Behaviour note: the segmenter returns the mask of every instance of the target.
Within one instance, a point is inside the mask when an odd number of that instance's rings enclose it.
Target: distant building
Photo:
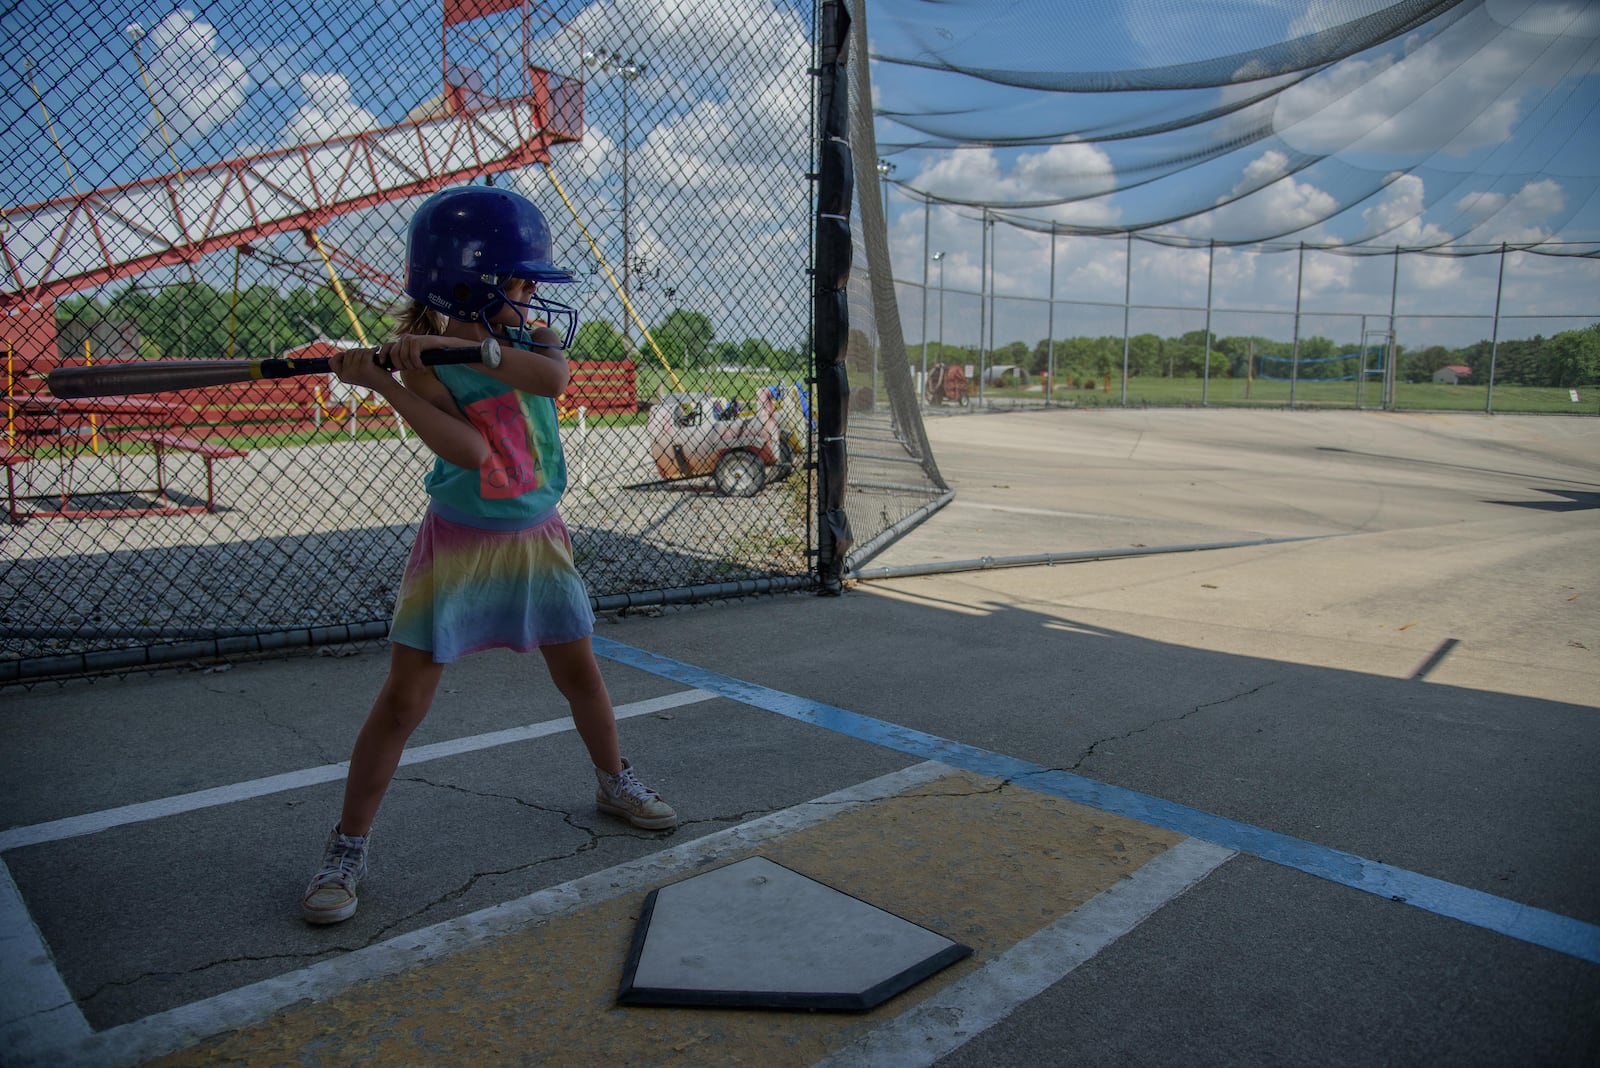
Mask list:
[[[1470,377],[1473,373],[1470,367],[1462,365],[1449,365],[1438,369],[1433,373],[1432,381],[1436,383],[1453,384],[1460,384],[1461,380]]]
[[[57,322],[56,341],[61,362],[72,364],[87,362],[131,362],[139,359],[139,334],[136,324],[132,321],[103,319],[87,320],[70,319]]]
[[[987,385],[1008,387],[1013,386],[1028,386],[1030,379],[1025,369],[1017,365],[994,365],[986,368],[984,381]]]

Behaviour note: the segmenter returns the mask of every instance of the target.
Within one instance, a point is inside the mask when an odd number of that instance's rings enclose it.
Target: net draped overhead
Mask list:
[[[1538,246],[1541,253],[1593,256],[1600,252],[1600,154],[1593,134],[1600,120],[1600,6],[1580,0],[1334,0],[1303,5],[1177,2],[1173,0],[1023,0],[1001,7],[978,0],[878,0],[872,7],[878,150],[894,166],[893,184],[915,196],[1062,233],[1113,234],[1158,231],[1179,240],[1237,245],[1289,239],[1350,247]]]

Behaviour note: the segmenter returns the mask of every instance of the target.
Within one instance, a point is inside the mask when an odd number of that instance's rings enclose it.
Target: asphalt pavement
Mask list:
[[[591,769],[538,658],[486,653],[450,669],[379,816],[358,916],[326,930],[302,924],[297,900],[339,803],[341,765],[385,667],[377,645],[2,691],[0,719],[0,1062],[9,1064],[1259,1065],[1594,1065],[1600,1049],[1600,420],[1571,418],[1357,412],[1054,410],[929,416],[928,434],[955,499],[863,567],[842,598],[787,595],[605,617],[595,640],[621,721],[624,752],[683,816],[676,832],[647,833],[595,812]],[[974,950],[866,1013],[618,1006],[617,987],[648,891],[749,856],[766,857]]]

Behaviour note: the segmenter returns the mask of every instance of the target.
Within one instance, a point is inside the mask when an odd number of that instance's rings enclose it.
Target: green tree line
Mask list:
[[[679,308],[673,310],[650,329],[650,338],[667,363],[677,369],[716,367],[737,367],[797,370],[803,366],[801,352],[794,348],[778,348],[765,338],[748,337],[738,342],[718,339],[711,319],[702,313]],[[647,351],[648,342],[641,338],[632,338],[633,352],[629,353],[628,342],[613,324],[605,320],[590,320],[579,325],[572,348],[574,359],[617,361],[632,357],[654,359],[654,353]]]
[[[132,324],[120,336],[136,338],[137,353],[98,354],[106,358],[266,358],[320,337],[355,341],[356,335],[343,302],[329,286],[283,290],[259,284],[234,292],[196,281],[152,287],[135,283],[107,298],[79,296],[62,299],[56,307],[59,324]],[[1211,336],[1208,369],[1206,332],[1192,331],[1173,338],[1144,333],[1127,338],[1127,359],[1130,375],[1160,377],[1242,377],[1263,374],[1287,377],[1295,344],[1262,336]],[[763,338],[718,339],[711,318],[700,312],[676,307],[650,328],[651,338],[669,365],[681,369],[723,366],[801,370],[805,364],[804,346],[780,347]],[[1600,382],[1600,323],[1551,335],[1500,341],[1493,355],[1496,384],[1569,387]],[[1121,373],[1125,353],[1122,336],[1056,338],[1052,354],[1058,381],[1093,380]],[[1486,339],[1460,348],[1399,349],[1400,378],[1410,382],[1427,381],[1443,366],[1467,366],[1473,373],[1463,381],[1482,385],[1488,373],[1493,343]],[[640,356],[644,338],[625,339],[615,325],[602,319],[581,323],[571,352],[575,359],[616,360]],[[1299,340],[1302,378],[1336,378],[1360,373],[1361,354],[1317,335]],[[1032,346],[1016,340],[987,354],[988,366],[1015,365],[1037,375],[1051,366],[1051,344],[1043,339]],[[394,330],[394,319],[381,309],[359,303],[353,308],[369,341],[385,338]],[[929,344],[928,362],[978,363],[975,348]],[[908,357],[920,366],[923,347],[912,344]],[[63,338],[63,359],[74,360],[82,353],[64,351],[69,343]]]
[[[197,281],[153,287],[133,284],[106,299],[84,296],[67,297],[57,304],[58,326],[77,325],[80,329],[61,332],[79,338],[99,323],[133,327],[110,335],[136,339],[137,352],[97,353],[102,358],[269,358],[320,337],[355,343],[357,336],[343,302],[330,286],[283,291],[260,284],[234,292]],[[711,318],[702,313],[678,307],[650,328],[651,336],[667,362],[676,368],[727,366],[797,369],[803,366],[799,348],[780,348],[763,338],[748,337],[738,341],[717,339]],[[640,356],[645,339],[631,337],[633,352],[616,326],[602,319],[583,322],[576,333],[571,355],[574,359],[615,361]],[[352,306],[369,343],[392,334],[396,320],[382,309],[359,303]],[[83,353],[65,349],[77,346],[62,337],[62,359],[76,361]]]
[[[1170,339],[1147,333],[1127,338],[1127,364],[1131,376],[1180,378],[1270,376],[1286,377],[1297,354],[1302,378],[1341,378],[1361,373],[1362,353],[1321,336],[1301,338],[1297,352],[1293,342],[1255,336],[1211,336],[1208,370],[1206,331],[1193,331]],[[1436,345],[1412,351],[1397,345],[1400,381],[1427,382],[1443,366],[1466,366],[1473,372],[1461,380],[1474,385],[1486,382],[1493,350],[1495,382],[1516,385],[1569,387],[1600,382],[1600,323],[1546,337],[1500,341],[1497,348],[1488,339],[1455,349]],[[1122,374],[1125,343],[1120,335],[1042,340],[1031,346],[1019,340],[996,348],[983,360],[988,367],[1016,365],[1033,374],[1045,373],[1053,364],[1058,381],[1089,381]],[[977,348],[929,343],[928,363],[979,363]],[[910,360],[920,367],[923,347],[909,346]],[[1368,371],[1377,366],[1375,353],[1367,358]]]

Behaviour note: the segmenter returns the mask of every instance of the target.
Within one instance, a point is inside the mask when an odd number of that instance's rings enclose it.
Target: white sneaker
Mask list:
[[[354,915],[358,904],[357,885],[367,872],[367,836],[345,836],[335,828],[329,835],[325,848],[321,867],[308,885],[302,900],[302,917],[309,923],[323,925],[344,921]]]
[[[643,785],[634,775],[631,764],[624,758],[621,772],[614,776],[595,768],[599,787],[596,798],[596,804],[600,811],[624,818],[637,827],[653,830],[669,829],[677,825],[677,816],[674,810],[662,800],[656,792]]]

